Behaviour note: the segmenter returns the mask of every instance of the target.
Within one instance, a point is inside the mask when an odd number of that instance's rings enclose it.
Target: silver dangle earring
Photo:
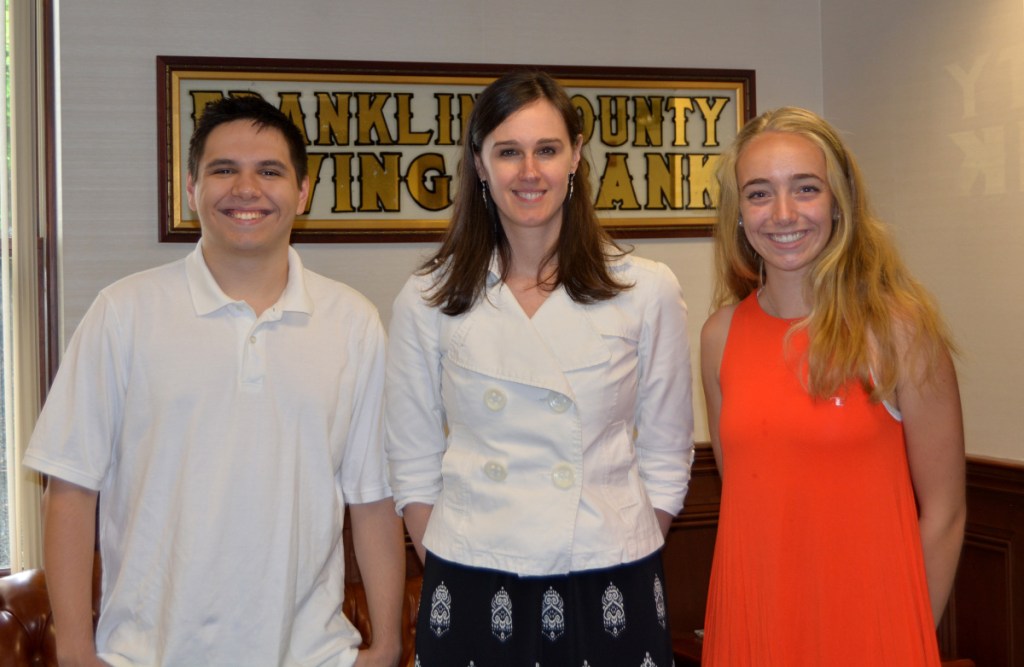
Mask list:
[[[571,201],[573,195],[574,187],[574,172],[570,172],[568,175],[568,183],[569,187],[568,192],[567,201]]]
[[[485,207],[489,206],[488,195],[488,185],[486,180],[480,180],[481,189],[481,193],[482,197]]]
[[[765,281],[766,277],[763,257],[758,256],[759,262],[759,291],[764,289]]]

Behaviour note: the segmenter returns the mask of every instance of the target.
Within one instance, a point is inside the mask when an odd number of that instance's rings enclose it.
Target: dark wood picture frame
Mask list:
[[[753,70],[307,60],[157,56],[157,84],[159,183],[159,241],[164,242],[195,242],[199,235],[198,222],[188,210],[184,192],[188,140],[201,102],[221,94],[245,94],[253,89],[301,119],[310,142],[312,195],[309,214],[297,218],[291,240],[310,242],[397,242],[438,240],[443,232],[450,206],[439,208],[441,184],[447,188],[455,172],[462,125],[474,95],[495,77],[514,69],[543,69],[564,84],[589,126],[591,137],[585,154],[591,162],[600,219],[614,237],[708,237],[714,224],[713,165],[741,126],[755,114],[755,74]],[[432,166],[417,170],[418,181],[383,163],[399,164],[411,144],[400,142],[403,135],[423,144],[426,136],[434,137]],[[388,210],[378,191],[371,210],[365,184],[375,177],[389,189]],[[429,97],[435,105],[435,117],[409,110]],[[438,204],[430,208],[401,211],[402,202],[419,204],[426,197]],[[329,153],[323,149],[354,146],[362,153]],[[427,130],[414,131],[412,117],[418,122],[436,122]],[[397,142],[382,120],[399,124]],[[359,113],[374,114],[376,125],[364,124]],[[374,170],[353,177],[352,164]],[[333,127],[320,116],[325,110],[335,115]],[[691,150],[691,136],[701,138],[696,152]],[[329,213],[313,209],[328,200]],[[437,162],[441,143],[448,153]],[[458,92],[430,92],[432,86]],[[418,99],[408,91],[426,89]],[[604,161],[596,164],[595,145]],[[635,182],[647,187],[637,192]],[[386,114],[382,105],[394,105]],[[412,166],[420,156],[413,152]],[[697,184],[691,188],[691,171]],[[338,106],[324,106],[332,99]]]

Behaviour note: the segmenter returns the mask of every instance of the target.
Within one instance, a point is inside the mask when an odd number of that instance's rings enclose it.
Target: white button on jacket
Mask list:
[[[555,486],[560,489],[567,490],[573,487],[575,483],[575,473],[573,467],[566,463],[561,463],[554,466],[551,473],[552,479]]]
[[[548,405],[553,412],[561,413],[566,411],[570,406],[572,401],[565,395],[555,392],[550,392],[548,396]]]
[[[507,476],[507,470],[504,465],[496,461],[488,461],[484,466],[484,472],[489,478],[495,481],[503,481]]]
[[[505,394],[500,389],[490,388],[484,392],[484,401],[488,408],[496,412],[503,409],[507,400]]]
[[[663,544],[653,507],[675,514],[681,509],[688,484],[692,450],[691,374],[685,308],[677,280],[663,264],[628,256],[611,265],[614,276],[633,287],[604,302],[578,305],[561,289],[555,290],[530,319],[492,269],[487,292],[467,314],[449,318],[422,299],[432,284],[431,276],[412,276],[394,302],[389,339],[385,421],[392,487],[399,510],[411,501],[434,506],[423,541],[428,550],[449,561],[530,575],[554,574],[622,564],[647,556]]]

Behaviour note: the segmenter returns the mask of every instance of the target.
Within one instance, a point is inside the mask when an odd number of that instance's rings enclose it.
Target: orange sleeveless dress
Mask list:
[[[940,665],[927,587],[915,504],[901,425],[882,404],[872,403],[856,382],[828,400],[812,400],[801,383],[799,368],[808,340],[804,331],[783,342],[791,322],[766,315],[752,293],[734,311],[720,369],[722,396],[720,439],[726,471],[708,601],[702,664],[706,667],[776,666],[781,667],[899,666]]]

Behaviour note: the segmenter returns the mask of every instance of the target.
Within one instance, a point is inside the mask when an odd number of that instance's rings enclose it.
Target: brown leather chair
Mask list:
[[[57,665],[54,632],[44,570],[27,571],[0,578],[0,667],[44,666]],[[93,605],[94,623],[98,615],[100,570],[98,561],[94,568]]]
[[[53,631],[48,600],[46,596],[45,575],[41,570],[31,570],[0,579],[0,667],[12,667],[26,665],[56,665]]]

